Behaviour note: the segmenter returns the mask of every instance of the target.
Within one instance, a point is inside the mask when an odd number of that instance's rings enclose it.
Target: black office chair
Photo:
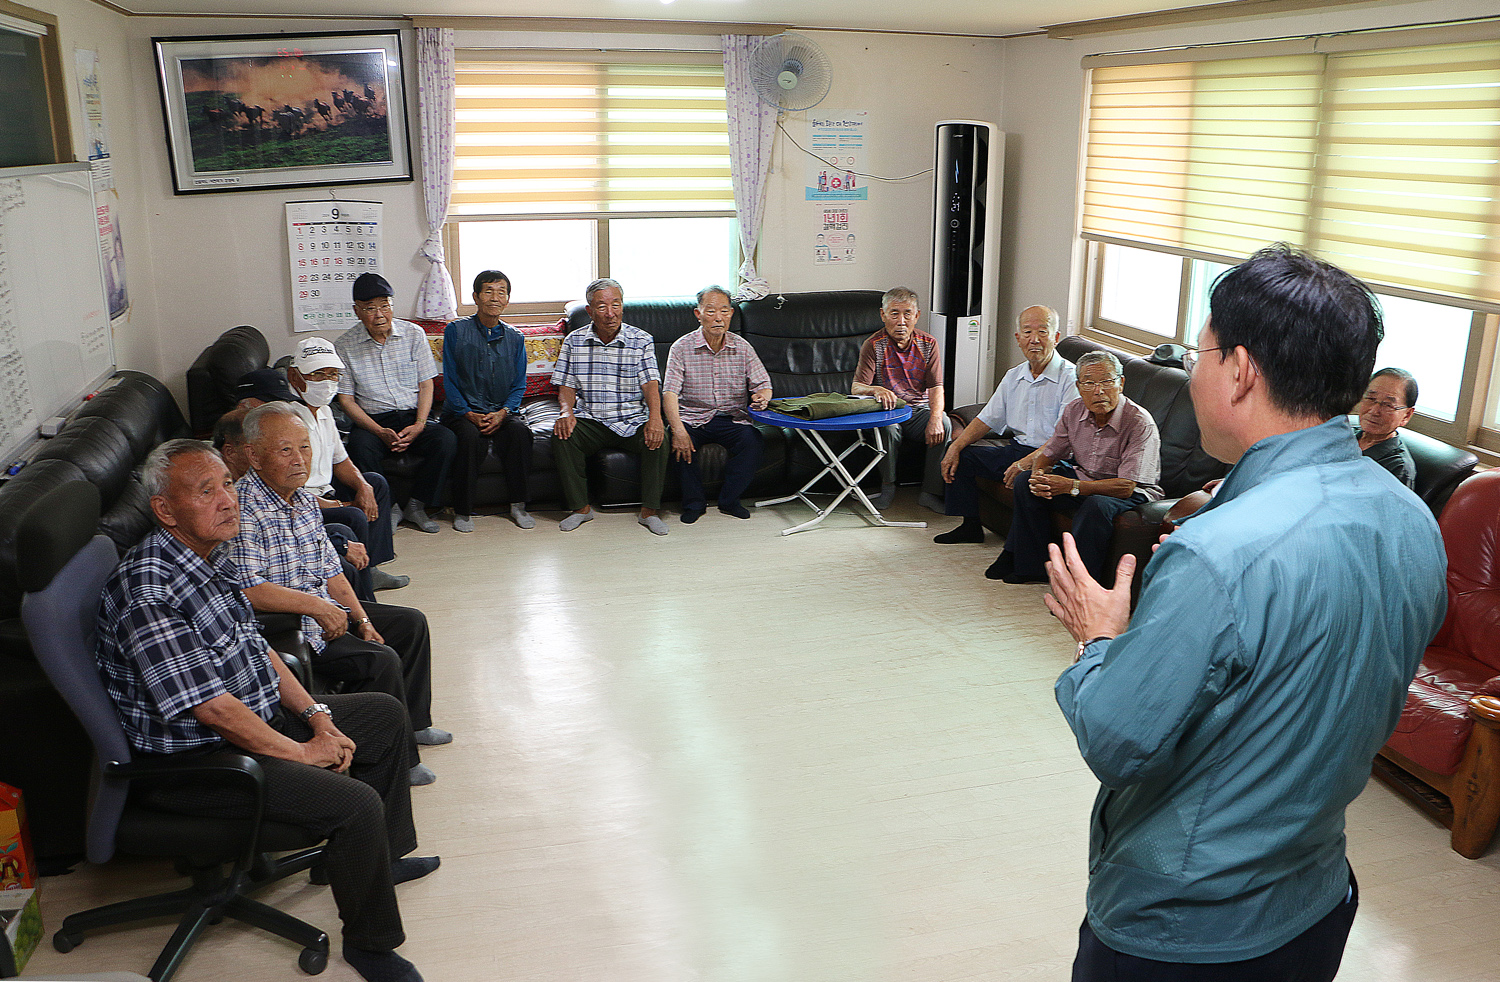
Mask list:
[[[143,919],[181,914],[179,925],[148,974],[156,982],[166,982],[180,966],[190,947],[207,925],[229,916],[302,945],[298,963],[305,972],[318,975],[326,967],[330,940],[322,930],[246,896],[246,892],[317,864],[321,856],[318,837],[305,829],[263,820],[264,776],[259,763],[245,755],[226,751],[194,759],[134,759],[115,707],[98,674],[94,655],[97,618],[102,587],[119,562],[113,542],[98,534],[99,495],[92,483],[80,481],[62,485],[40,497],[22,518],[16,537],[23,590],[22,618],[37,659],[89,734],[96,752],[97,782],[88,822],[87,857],[95,863],[107,862],[115,852],[175,859],[178,872],[191,877],[192,886],[174,892],[112,904],[67,916],[53,940],[57,951],[68,952],[92,929]],[[130,800],[131,781],[166,776],[241,786],[252,804],[240,819],[206,819],[153,810]],[[294,851],[292,855],[272,860],[264,854]]]

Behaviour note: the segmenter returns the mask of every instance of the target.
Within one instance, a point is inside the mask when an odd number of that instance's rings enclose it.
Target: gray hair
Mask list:
[[[618,292],[623,300],[624,291],[620,283],[613,278],[600,278],[591,282],[585,290],[585,297],[586,303],[591,303],[593,296],[604,289],[612,288]]]
[[[1076,363],[1076,372],[1080,375],[1087,366],[1100,363],[1108,364],[1116,377],[1123,378],[1123,366],[1115,354],[1106,350],[1094,350],[1083,354]]]
[[[148,454],[140,469],[140,480],[150,498],[164,495],[170,483],[170,471],[178,457],[188,454],[205,454],[223,462],[223,458],[210,444],[196,439],[180,438],[167,441],[159,445]]]
[[[901,302],[910,302],[920,307],[920,300],[915,291],[905,287],[896,287],[889,290],[882,296],[881,309],[888,309],[891,305]]]
[[[712,294],[719,294],[725,297],[726,301],[732,302],[733,298],[729,291],[721,286],[716,284],[705,287],[696,293],[697,306],[701,307],[706,297]]]
[[[250,411],[244,418],[242,425],[244,443],[251,445],[257,445],[261,438],[264,421],[270,417],[287,417],[298,420],[306,427],[309,434],[313,431],[314,423],[309,413],[302,406],[282,401],[277,401],[264,404]]]

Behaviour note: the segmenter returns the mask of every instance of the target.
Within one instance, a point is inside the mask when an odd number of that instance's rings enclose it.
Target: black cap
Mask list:
[[[354,281],[352,291],[354,302],[359,303],[382,297],[392,297],[394,293],[388,281],[378,274],[367,272],[362,274]]]
[[[252,371],[241,377],[235,391],[236,402],[247,398],[255,398],[265,402],[283,401],[290,402],[298,401],[289,386],[284,376],[274,369],[267,368]]]

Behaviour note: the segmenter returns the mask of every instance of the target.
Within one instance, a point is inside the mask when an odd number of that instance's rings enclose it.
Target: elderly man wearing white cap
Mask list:
[[[398,589],[409,584],[409,577],[389,574],[378,567],[394,558],[391,515],[392,499],[386,479],[376,471],[361,473],[354,465],[341,440],[329,405],[337,393],[339,377],[345,367],[329,341],[317,336],[302,339],[287,375],[291,390],[307,405],[316,425],[309,430],[314,457],[306,486],[319,500],[324,524],[337,523],[348,526],[366,549],[370,587],[375,590]]]

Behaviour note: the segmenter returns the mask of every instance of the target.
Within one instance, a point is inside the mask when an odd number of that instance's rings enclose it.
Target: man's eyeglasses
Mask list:
[[[1080,380],[1076,383],[1079,389],[1096,392],[1100,392],[1117,384],[1121,380],[1117,376],[1098,381],[1084,381]]]
[[[1189,347],[1185,350],[1181,358],[1184,371],[1191,375],[1199,359],[1199,355],[1203,352],[1224,350],[1221,345],[1215,347],[1205,348]]]
[[[1387,412],[1394,413],[1403,411],[1409,408],[1408,406],[1398,405],[1391,401],[1377,399],[1371,396],[1367,395],[1361,400],[1361,405],[1367,408],[1373,408],[1378,407]]]
[[[391,312],[394,308],[389,300],[378,302],[355,305],[357,310],[363,312],[368,313]]]

